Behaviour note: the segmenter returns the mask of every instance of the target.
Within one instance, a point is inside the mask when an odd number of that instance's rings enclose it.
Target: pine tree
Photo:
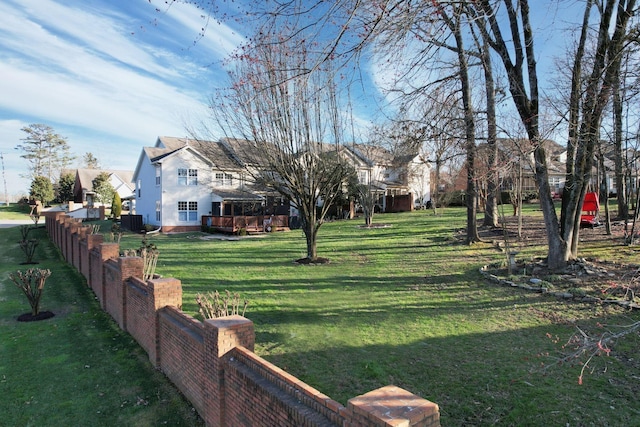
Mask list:
[[[111,212],[114,219],[120,217],[122,210],[122,203],[121,198],[118,192],[116,190],[113,195],[112,203],[111,208]]]
[[[51,183],[63,168],[67,168],[75,157],[70,154],[69,147],[66,138],[59,135],[50,126],[42,124],[31,124],[20,129],[28,135],[20,141],[24,141],[15,148],[25,152],[20,156],[28,161],[29,165],[29,171],[21,176],[32,179],[44,175]]]

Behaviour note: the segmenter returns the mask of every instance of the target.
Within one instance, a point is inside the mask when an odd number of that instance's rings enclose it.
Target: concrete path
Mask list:
[[[21,220],[16,220],[0,219],[0,228],[7,228],[22,225],[34,225],[33,220],[29,219]],[[39,225],[43,225],[44,223],[44,218],[41,218],[38,224]]]

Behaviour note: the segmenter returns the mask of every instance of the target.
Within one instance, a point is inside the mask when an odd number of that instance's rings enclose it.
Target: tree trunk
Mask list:
[[[307,253],[307,259],[314,261],[317,257],[317,234],[319,226],[320,226],[317,221],[316,208],[315,206],[307,206],[300,211],[301,221],[301,227],[305,236]]]
[[[606,233],[607,235],[611,235],[611,225],[609,208],[608,201],[608,196],[609,192],[607,180],[607,176],[604,162],[605,158],[601,149],[598,157],[599,163],[599,169],[601,172],[600,182],[599,197],[600,206],[604,206],[604,218]]]
[[[488,165],[487,194],[485,208],[484,225],[493,228],[498,227],[498,200],[500,200],[499,187],[499,178],[497,168],[498,157],[496,115],[495,102],[495,88],[489,44],[484,36],[484,45],[482,51],[482,60],[485,78],[485,87],[487,102],[487,134],[488,156]]]
[[[626,197],[626,185],[624,167],[625,163],[625,157],[623,153],[622,142],[622,115],[623,109],[620,83],[620,73],[618,72],[614,80],[613,99],[614,136],[614,159],[617,206],[617,217],[626,222],[629,214],[628,207],[628,201]]]
[[[467,218],[467,243],[469,244],[480,241],[477,229],[477,215],[475,167],[475,155],[476,151],[475,138],[475,129],[474,110],[471,97],[471,89],[468,70],[468,64],[464,47],[463,39],[460,27],[460,16],[457,16],[454,22],[449,25],[455,36],[458,59],[458,63],[461,85],[464,113],[467,179],[466,194]]]
[[[546,163],[546,156],[544,148],[538,145],[534,151],[535,166],[536,174],[536,180],[539,191],[540,203],[545,225],[547,231],[548,245],[547,263],[549,268],[553,270],[558,270],[564,268],[569,257],[568,249],[566,241],[561,237],[560,232],[557,215],[551,194],[548,177],[548,171]]]

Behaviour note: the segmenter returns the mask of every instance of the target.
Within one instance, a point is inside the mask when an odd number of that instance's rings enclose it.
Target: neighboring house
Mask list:
[[[430,184],[431,166],[418,154],[404,154],[396,155],[383,147],[361,144],[345,145],[347,153],[346,158],[356,168],[359,183],[370,186],[371,190],[379,194],[380,199],[378,208],[382,211],[393,211],[390,201],[396,196],[406,196],[411,195],[411,206],[424,206],[431,199],[430,190]]]
[[[538,187],[535,178],[533,148],[528,146],[528,140],[521,140],[499,139],[498,144],[499,155],[498,167],[502,188],[505,191],[512,189],[517,176],[522,172],[522,191],[526,193],[537,193]],[[561,197],[566,179],[566,172],[567,152],[566,148],[551,140],[543,141],[547,156],[546,160],[549,186],[554,197]],[[614,163],[611,159],[613,154],[605,154],[604,171],[600,170],[597,159],[594,161],[588,191],[599,191],[599,184],[603,173],[605,174],[610,195],[616,195]],[[488,145],[484,143],[478,145],[476,157],[476,175],[478,182],[478,192],[483,194],[486,189],[486,182],[488,175]],[[462,167],[455,181],[454,190],[459,191],[466,191],[466,167]],[[636,182],[635,173],[632,173],[631,183]],[[633,162],[633,154],[628,154],[627,157]]]
[[[141,153],[133,177],[136,184],[136,214],[141,215],[144,223],[161,228],[163,232],[171,232],[199,230],[204,216],[243,215],[266,214],[267,196],[263,193],[258,192],[247,178],[246,157],[236,152],[228,140],[214,141],[199,141],[186,138],[162,137],[158,138],[154,147],[144,147]]]
[[[143,223],[161,228],[163,232],[187,231],[200,229],[203,217],[233,216],[288,215],[291,207],[281,196],[254,184],[251,178],[259,171],[261,156],[252,142],[238,139],[223,139],[219,141],[200,141],[191,139],[160,136],[153,147],[143,148],[133,175],[135,186],[136,214],[141,215]],[[419,160],[418,156],[395,158],[386,150],[364,153],[366,146],[355,146],[343,151],[357,169],[362,183],[371,184],[381,191],[383,208],[388,196],[416,194],[421,202],[429,199],[429,166]]]
[[[112,170],[92,169],[77,169],[74,187],[74,202],[79,203],[93,205],[93,180],[100,174],[104,172],[109,173],[109,180],[114,189],[120,196],[122,200],[130,199],[134,192],[133,171]]]

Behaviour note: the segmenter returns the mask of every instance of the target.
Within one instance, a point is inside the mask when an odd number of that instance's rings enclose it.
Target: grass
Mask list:
[[[203,424],[190,405],[162,374],[152,368],[145,353],[130,336],[118,329],[109,316],[102,311],[83,278],[73,269],[60,261],[57,252],[47,238],[43,226],[31,231],[29,237],[40,240],[35,259],[39,264],[31,267],[49,269],[53,272],[45,285],[41,309],[55,312],[55,317],[41,322],[17,322],[15,317],[30,310],[27,299],[7,277],[10,272],[27,268],[20,265],[24,256],[17,246],[20,235],[18,227],[0,230],[0,235],[4,243],[0,248],[0,361],[0,426],[31,426],[91,425],[98,426],[124,425],[139,426],[173,425],[190,426]]]
[[[597,322],[612,325],[626,324],[640,316],[611,307],[564,302],[548,296],[502,287],[482,280],[478,270],[481,265],[503,259],[489,242],[466,246],[459,243],[459,230],[464,228],[464,210],[448,209],[441,218],[424,211],[376,216],[373,222],[390,224],[390,228],[360,229],[361,220],[326,223],[320,231],[319,255],[331,258],[329,265],[301,266],[292,261],[305,255],[304,238],[299,230],[234,241],[200,240],[201,233],[152,236],[160,252],[157,273],[178,278],[183,282],[183,310],[196,316],[195,294],[215,290],[237,292],[251,302],[245,315],[256,324],[256,353],[341,402],[387,384],[395,384],[440,404],[443,426],[474,425],[640,425],[640,413],[635,406],[640,370],[634,359],[639,344],[637,336],[628,338],[619,346],[632,362],[612,357],[595,359],[582,387],[578,385],[579,366],[548,367],[561,353],[561,344],[575,333],[577,326],[593,331]],[[126,235],[122,247],[139,247],[141,237]],[[537,255],[544,255],[544,248],[538,248]]]
[[[29,220],[30,206],[28,205],[12,204],[7,205],[9,206],[4,205],[0,206],[0,219],[19,220]],[[44,221],[42,218],[41,223]]]
[[[464,210],[451,207],[438,218],[425,211],[375,216],[373,222],[390,224],[389,228],[361,229],[362,220],[327,223],[320,230],[319,255],[331,258],[330,265],[300,266],[292,261],[305,255],[304,239],[300,230],[232,241],[200,239],[202,233],[151,236],[160,251],[157,273],[182,280],[184,296],[183,310],[196,316],[195,293],[216,290],[238,292],[250,301],[246,316],[256,324],[256,353],[341,402],[387,384],[395,384],[441,405],[442,426],[640,425],[640,412],[636,407],[640,369],[637,358],[640,341],[636,335],[627,337],[613,348],[613,356],[594,359],[582,386],[578,385],[579,365],[554,366],[554,358],[562,355],[561,345],[575,333],[577,327],[598,332],[597,324],[620,325],[639,320],[640,315],[612,307],[563,302],[551,297],[500,286],[482,280],[478,267],[504,258],[489,242],[466,246],[459,243],[465,219]],[[93,312],[96,304],[76,273],[63,269],[64,285],[76,290],[73,297],[63,296],[56,300],[54,290],[63,286],[46,286],[43,309],[68,310],[70,315],[56,316],[54,322],[94,313],[68,326],[62,342],[77,334],[96,338],[102,363],[111,364],[82,387],[90,403],[96,386],[120,379],[114,372],[125,372],[129,380],[140,370],[144,378],[155,373],[144,363],[145,354],[98,311]],[[73,348],[85,339],[75,339],[64,348],[44,352],[63,376],[47,373],[39,383],[55,388],[74,388],[78,371],[88,375],[96,365],[94,353],[78,360]],[[121,412],[147,410],[149,415],[165,409],[150,392],[135,390],[103,409],[114,417]],[[26,327],[46,328],[14,338],[2,329],[1,342],[14,340],[17,347],[11,354],[43,354],[27,344],[29,336],[57,343],[60,339],[48,337],[54,332],[43,323]],[[12,324],[11,316],[28,310],[28,306],[14,294],[13,308],[7,311],[8,298],[0,307],[3,323]],[[21,404],[22,413],[32,411],[27,393],[11,397],[11,405]],[[141,235],[124,235],[122,248],[140,247]],[[138,386],[138,380],[116,384],[111,390],[126,390]],[[522,256],[544,255],[544,248],[527,247]],[[49,410],[66,401],[67,392],[47,404]],[[25,361],[10,371],[21,372],[34,368]],[[133,358],[141,363],[134,368],[119,366]],[[621,247],[605,252],[626,257]],[[181,405],[177,418],[191,414]],[[134,405],[139,395],[150,405]],[[101,227],[108,240],[109,221]],[[0,386],[3,397],[9,388],[3,381]],[[121,410],[119,400],[130,402]],[[13,331],[26,325],[11,324]],[[2,356],[0,362],[14,359]],[[47,418],[32,417],[39,422]]]

